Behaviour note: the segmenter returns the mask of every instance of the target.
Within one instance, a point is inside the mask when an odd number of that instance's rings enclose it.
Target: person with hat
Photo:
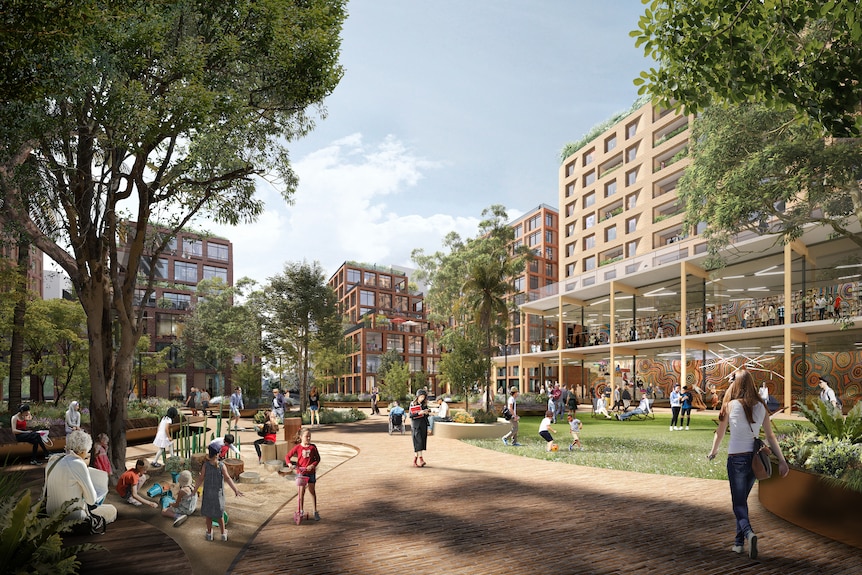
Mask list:
[[[409,408],[409,413],[411,420],[412,437],[414,450],[414,459],[413,463],[414,467],[424,467],[426,464],[423,457],[424,452],[427,447],[427,440],[430,410],[427,405],[427,391],[421,388],[417,393]]]
[[[11,429],[17,442],[26,442],[32,444],[32,454],[30,464],[37,465],[40,463],[37,459],[37,454],[40,447],[43,450],[46,460],[49,458],[50,454],[42,439],[42,435],[36,431],[28,431],[27,424],[32,418],[29,404],[22,404],[19,408],[18,412],[11,417]]]
[[[512,425],[512,429],[501,439],[505,445],[509,445],[509,440],[512,441],[511,445],[516,446],[522,445],[518,441],[518,435],[519,417],[517,414],[517,397],[519,394],[519,389],[515,386],[510,387],[510,396],[507,401],[507,408],[511,415],[510,421]]]

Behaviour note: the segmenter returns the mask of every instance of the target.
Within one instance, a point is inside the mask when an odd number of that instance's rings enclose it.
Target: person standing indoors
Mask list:
[[[677,425],[679,422],[679,416],[681,408],[681,401],[680,386],[678,383],[673,386],[673,389],[669,397],[672,414],[670,429],[670,431],[679,430],[682,428]]]
[[[416,396],[409,406],[409,413],[411,420],[412,438],[414,450],[414,459],[413,463],[414,467],[424,467],[426,463],[423,458],[423,454],[427,447],[428,422],[430,411],[427,405],[427,391],[422,389],[417,392]]]
[[[317,425],[320,426],[320,417],[319,413],[320,405],[319,406],[320,400],[319,393],[316,386],[312,386],[311,390],[309,391],[308,398],[310,414],[310,425],[315,425],[315,419]]]
[[[240,409],[244,409],[244,405],[241,388],[236,388],[230,398],[230,403],[231,419],[233,423],[233,430],[239,430]]]
[[[779,461],[779,473],[783,477],[788,474],[789,468],[773,431],[766,407],[760,398],[750,373],[745,369],[735,371],[735,376],[725,394],[719,416],[719,426],[715,433],[712,449],[707,456],[709,460],[714,459],[725,433],[730,431],[730,438],[728,448],[727,471],[730,487],[732,506],[736,522],[736,534],[732,551],[743,554],[745,542],[749,547],[749,557],[753,559],[758,555],[758,539],[749,521],[747,500],[755,480],[751,465],[752,461],[754,440],[759,434],[762,426],[768,444]]]
[[[518,437],[519,417],[517,413],[517,398],[519,394],[519,389],[513,385],[510,389],[510,396],[507,401],[507,406],[511,415],[510,421],[512,426],[511,430],[502,439],[504,444],[509,445],[509,440],[512,441],[511,445],[516,446],[522,445],[518,441]]]

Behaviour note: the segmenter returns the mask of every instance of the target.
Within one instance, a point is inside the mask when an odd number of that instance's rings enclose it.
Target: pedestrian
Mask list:
[[[815,299],[815,303],[814,307],[818,314],[818,320],[825,320],[825,314],[827,306],[827,298],[822,294]]]
[[[285,409],[285,396],[279,388],[273,388],[272,409],[273,414],[279,421],[283,421],[284,417]]]
[[[670,404],[672,412],[672,416],[670,428],[670,431],[679,430],[682,428],[678,426],[678,420],[681,408],[681,401],[680,386],[678,383],[674,384],[673,389],[669,397]]]
[[[72,431],[81,430],[81,419],[80,406],[78,401],[72,401],[67,410],[65,416],[65,431],[68,438]]]
[[[680,427],[676,428],[680,431],[682,428],[683,423],[685,420],[685,430],[689,430],[693,398],[692,392],[689,390],[688,386],[683,386],[681,397],[680,396],[681,404],[679,423]]]
[[[308,408],[310,412],[310,425],[314,425],[316,419],[316,424],[320,425],[319,405],[320,397],[316,386],[313,385],[308,395]]]
[[[224,520],[225,503],[224,492],[224,483],[227,482],[237,497],[243,496],[243,493],[239,491],[229,474],[223,461],[218,458],[219,452],[212,447],[208,447],[208,455],[203,464],[194,489],[195,493],[203,485],[203,491],[201,509],[201,514],[205,520],[206,531],[205,538],[208,542],[213,540],[212,526],[213,520],[217,518],[217,523],[219,527],[222,541],[227,541],[228,537]]]
[[[239,430],[240,409],[244,409],[244,405],[241,388],[236,388],[230,397],[230,404],[231,420],[233,423],[233,429],[237,431]]]
[[[211,395],[208,389],[203,389],[201,393],[201,407],[205,417],[209,414],[209,404],[211,399]]]
[[[569,451],[572,451],[576,445],[580,450],[584,449],[580,441],[579,436],[583,426],[582,422],[571,414],[566,417],[569,424],[572,441],[569,447]]]
[[[311,498],[314,508],[313,519],[319,522],[320,518],[318,508],[318,504],[316,496],[316,471],[321,460],[319,452],[316,446],[311,441],[311,433],[309,429],[303,428],[300,432],[300,443],[294,446],[288,453],[285,459],[288,466],[292,469],[296,469],[299,474],[308,477],[308,482],[305,490],[300,491],[299,511],[302,516],[305,512],[304,505],[304,497],[306,489]],[[296,456],[296,462],[295,466],[291,461]]]
[[[167,457],[168,450],[173,457],[173,445],[170,427],[174,419],[178,417],[178,410],[174,407],[169,407],[166,414],[162,419],[159,424],[155,438],[153,442],[157,449],[155,457],[150,466],[157,469],[163,465],[159,463],[160,456],[165,462]]]
[[[839,408],[839,402],[834,390],[830,386],[828,381],[821,377],[819,380],[818,384],[821,388],[820,399],[823,403]]]
[[[411,420],[412,437],[414,452],[414,459],[413,463],[414,467],[424,467],[426,464],[423,457],[424,452],[427,446],[428,422],[428,418],[430,411],[427,405],[427,391],[423,389],[417,391],[416,396],[409,406],[409,413]]]
[[[749,557],[753,559],[758,555],[758,539],[749,521],[747,500],[755,480],[751,465],[754,454],[754,441],[759,435],[762,426],[766,440],[779,462],[779,473],[783,477],[788,474],[789,468],[771,426],[766,406],[760,398],[750,373],[745,369],[735,371],[735,377],[725,394],[719,416],[719,426],[715,434],[712,448],[708,455],[709,460],[714,459],[725,433],[729,431],[730,437],[728,448],[727,471],[730,486],[732,506],[736,521],[736,536],[731,550],[737,553],[743,553],[745,542],[749,547]]]
[[[574,389],[570,389],[568,395],[566,403],[566,408],[571,416],[576,417],[576,413],[579,405],[577,400],[576,393]]]
[[[546,442],[546,451],[550,452],[552,450],[553,440],[552,434],[554,430],[550,427],[552,423],[553,412],[549,410],[545,412],[545,416],[541,422],[539,428],[539,434]]]
[[[187,520],[189,516],[194,514],[197,506],[197,491],[192,489],[192,473],[188,470],[184,470],[180,472],[177,481],[177,496],[168,506],[161,510],[161,514],[166,517],[173,519],[173,527],[178,527]]]
[[[371,415],[380,415],[379,406],[378,407],[379,399],[379,390],[377,386],[374,386],[371,391]]]
[[[512,426],[511,430],[507,434],[503,436],[502,440],[505,445],[509,445],[509,441],[511,440],[513,446],[520,446],[518,439],[519,417],[517,413],[517,398],[519,394],[519,389],[515,386],[510,387],[510,395],[507,401],[507,408],[512,416],[509,420]]]
[[[197,416],[196,400],[197,394],[196,389],[193,385],[190,389],[186,399],[184,405],[192,411],[192,416]]]

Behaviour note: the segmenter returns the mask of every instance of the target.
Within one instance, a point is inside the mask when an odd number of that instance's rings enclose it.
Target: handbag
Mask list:
[[[512,413],[510,409],[507,406],[503,408],[502,413],[503,416],[507,421],[512,419]]]
[[[107,523],[104,517],[97,515],[91,513],[89,504],[86,509],[86,517],[72,528],[72,533],[80,535],[100,535],[106,533]]]
[[[754,438],[754,444],[752,462],[752,470],[757,480],[761,480],[769,479],[772,474],[772,463],[770,458],[771,452],[770,448],[760,438]]]

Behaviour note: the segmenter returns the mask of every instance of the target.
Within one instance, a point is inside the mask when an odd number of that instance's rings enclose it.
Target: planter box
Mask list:
[[[759,484],[758,493],[761,504],[772,513],[798,526],[831,539],[862,549],[862,493],[829,484],[821,476],[802,470],[791,468],[789,473],[785,478],[778,477],[777,465],[773,465],[774,474],[772,478]]]
[[[432,436],[455,439],[499,439],[511,429],[511,424],[507,422],[500,422],[488,424],[475,423],[471,424],[438,421],[434,425],[434,432]]]

